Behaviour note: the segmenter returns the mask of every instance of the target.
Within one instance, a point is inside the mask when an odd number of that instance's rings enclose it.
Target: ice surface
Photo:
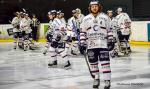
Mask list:
[[[48,68],[47,64],[50,59],[50,57],[48,53],[45,57],[42,53],[43,44],[41,44],[41,48],[37,50],[31,51],[31,50],[24,52],[25,51],[19,49],[15,50],[12,48],[13,44],[11,43],[0,43],[0,89],[92,89],[92,84],[93,80],[90,75],[88,71],[86,63],[83,56],[74,56],[70,57],[72,65],[72,69],[68,70],[66,70],[60,67],[56,68]],[[132,53],[130,57],[123,57],[119,58],[111,59],[112,79],[112,84],[111,89],[150,89],[150,47],[134,46],[132,46],[133,53]],[[103,79],[101,75],[101,85],[100,89],[102,89],[103,85]],[[61,65],[61,62],[58,63]]]

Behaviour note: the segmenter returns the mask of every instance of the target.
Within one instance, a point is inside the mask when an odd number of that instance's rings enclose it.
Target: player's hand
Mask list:
[[[111,51],[114,49],[115,45],[115,43],[113,42],[108,42],[108,50]]]
[[[52,41],[51,46],[55,48],[59,47],[58,46],[58,42],[54,41]]]
[[[81,54],[84,54],[87,50],[87,44],[85,43],[81,43],[80,46],[80,50]]]

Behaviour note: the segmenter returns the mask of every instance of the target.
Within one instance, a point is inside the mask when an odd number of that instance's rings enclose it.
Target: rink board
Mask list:
[[[140,42],[141,43],[142,41],[142,44],[147,44],[147,42],[150,42],[150,21],[133,21],[132,24],[132,28],[131,26],[132,30],[132,33],[130,39],[130,41],[135,43],[136,41],[136,43]],[[7,32],[7,28],[8,29],[13,27],[9,24],[3,24],[5,25],[0,25],[0,34],[1,32],[0,37],[0,42],[12,42],[13,38],[12,40],[13,36],[9,36]],[[39,37],[40,41],[43,41],[41,42],[45,41],[45,34],[48,28],[48,23],[42,23],[41,25],[40,23],[39,30]]]

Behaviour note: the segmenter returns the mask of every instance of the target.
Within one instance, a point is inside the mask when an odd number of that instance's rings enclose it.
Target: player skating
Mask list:
[[[19,12],[16,12],[15,15],[16,15],[13,19],[11,23],[13,27],[14,41],[14,49],[18,48],[17,47],[17,46],[21,40],[22,36],[22,33],[20,29],[20,25],[19,27],[20,23],[21,17]]]
[[[48,12],[49,24],[48,29],[46,33],[46,40],[47,40],[46,44],[44,48],[43,54],[46,55],[46,53],[47,53],[52,41],[53,33],[53,29],[52,25],[53,21],[56,17],[56,10],[52,10]]]
[[[67,43],[66,45],[67,40],[66,35],[66,22],[65,24],[63,20],[62,22],[62,16],[60,10],[58,13],[57,11],[57,16],[52,23],[53,30],[53,34],[51,43],[50,47],[51,46],[49,50],[50,52],[51,57],[50,61],[48,65],[50,67],[56,66],[58,65],[58,61],[61,60],[62,60],[63,66],[66,70],[67,69],[71,67],[71,64],[68,57],[68,51],[69,49]],[[60,58],[57,56],[60,55]],[[64,45],[64,46],[62,45],[63,43]]]
[[[80,30],[78,29],[80,29],[79,24],[78,14],[76,10],[72,10],[72,17],[68,20],[68,24],[66,25],[68,25],[67,36],[71,39],[71,43],[70,48],[71,46],[71,52],[73,55],[77,55],[77,53],[79,49],[78,49],[80,37],[79,39]]]
[[[27,13],[24,13],[24,16],[20,22],[20,27],[22,31],[23,41],[23,48],[25,52],[26,50],[27,52],[28,48],[32,50],[34,50],[34,45],[32,41],[32,32],[31,34],[32,30],[30,26],[31,24],[31,20]]]

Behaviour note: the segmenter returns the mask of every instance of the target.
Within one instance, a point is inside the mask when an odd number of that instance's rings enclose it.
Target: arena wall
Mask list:
[[[132,24],[132,28],[131,26],[132,30],[132,33],[130,39],[131,41],[144,42],[150,42],[150,21],[133,21]],[[13,36],[9,36],[7,32],[7,28],[8,29],[13,27],[9,24],[2,24],[4,25],[0,25],[0,40],[6,40],[6,43],[8,39],[9,40],[13,38]],[[48,23],[43,23],[41,24],[40,24],[39,28],[39,33],[38,31],[39,35],[38,33],[39,39],[45,39],[45,34],[47,30],[48,26]]]

